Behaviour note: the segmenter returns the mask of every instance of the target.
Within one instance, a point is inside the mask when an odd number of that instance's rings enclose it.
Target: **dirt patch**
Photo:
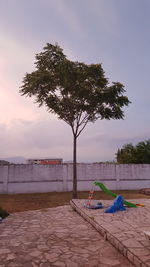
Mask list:
[[[25,211],[30,210],[43,209],[60,206],[68,204],[72,198],[72,192],[51,192],[47,193],[43,193],[25,194],[1,194],[0,197],[0,207],[1,207],[6,210],[10,213]],[[119,195],[121,195],[126,199],[150,198],[150,195],[145,195],[136,190],[124,190],[120,191],[112,191]],[[94,199],[105,200],[109,200],[113,199],[113,198],[100,191],[96,191],[93,196]],[[78,194],[78,198],[83,199],[87,199],[89,194],[89,192],[79,192]]]

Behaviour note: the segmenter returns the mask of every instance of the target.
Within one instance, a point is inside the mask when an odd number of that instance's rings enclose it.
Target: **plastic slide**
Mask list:
[[[94,182],[94,185],[99,186],[102,191],[111,196],[115,198],[117,197],[117,194],[114,193],[107,189],[103,183],[98,182]],[[137,207],[137,205],[133,203],[129,202],[128,202],[124,200],[124,205],[128,206],[129,207]]]
[[[119,211],[123,211],[127,209],[124,207],[124,201],[122,196],[120,195],[118,195],[115,199],[112,205],[105,210],[105,213],[113,213]]]

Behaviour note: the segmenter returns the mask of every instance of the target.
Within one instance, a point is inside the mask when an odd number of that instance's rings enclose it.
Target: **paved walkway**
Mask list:
[[[150,232],[150,199],[138,199],[136,200],[132,200],[132,202],[137,203],[141,203],[145,204],[145,207],[131,208],[127,208],[126,211],[120,211],[113,214],[104,213],[104,210],[112,204],[112,201],[104,200],[102,202],[104,206],[104,209],[94,210],[84,208],[84,203],[88,200],[72,200],[71,204],[73,208],[75,208],[79,214],[83,217],[90,223],[112,244],[137,267],[150,267],[150,244],[145,236],[144,231]]]
[[[61,206],[61,207],[45,209],[36,211],[30,211],[13,214],[6,218],[0,225],[0,267],[34,267],[38,266],[43,267],[49,267],[53,266],[60,267],[112,267],[110,266],[119,267],[132,267],[134,266],[107,241],[87,222],[75,212],[74,212],[70,206]]]

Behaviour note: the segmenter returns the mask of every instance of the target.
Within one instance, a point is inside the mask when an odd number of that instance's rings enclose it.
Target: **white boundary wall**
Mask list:
[[[51,192],[55,191],[59,192],[64,191],[72,191],[72,164],[48,165],[37,165],[19,164],[17,165],[10,165],[0,166],[0,193],[26,193]],[[77,163],[78,185],[78,189],[79,191],[83,190],[87,191],[91,189],[93,181],[100,181],[106,185],[110,189],[116,190],[119,189],[137,189],[146,188],[150,187],[150,164],[91,164]],[[95,186],[95,190],[99,190],[99,188]]]

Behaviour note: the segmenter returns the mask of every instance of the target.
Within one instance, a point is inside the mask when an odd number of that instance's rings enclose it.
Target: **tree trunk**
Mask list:
[[[76,159],[77,159],[76,151],[77,151],[76,147],[77,139],[76,135],[74,135],[73,146],[73,194],[72,196],[75,200],[77,197],[77,163]]]

